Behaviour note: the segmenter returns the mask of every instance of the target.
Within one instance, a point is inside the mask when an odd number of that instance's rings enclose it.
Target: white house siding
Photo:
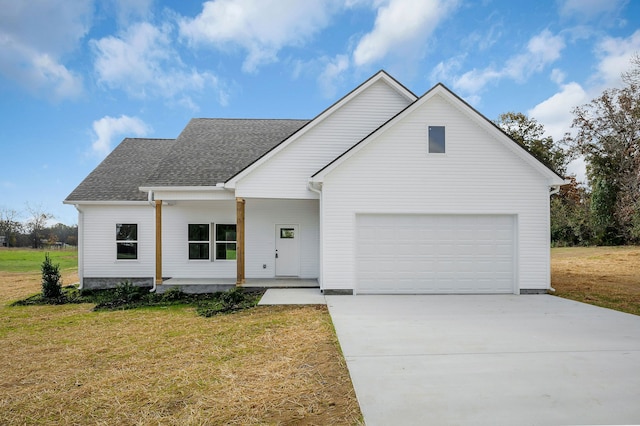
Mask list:
[[[177,278],[236,278],[236,261],[232,260],[189,260],[188,251],[188,224],[236,224],[236,208],[235,201],[178,201],[167,206],[163,206],[162,215],[163,276]],[[210,248],[210,254],[213,254],[213,244]]]
[[[106,285],[105,278],[127,279],[138,281],[134,278],[145,278],[148,285],[152,285],[155,263],[155,231],[154,208],[146,203],[138,206],[84,205],[80,207],[83,213],[83,272],[83,281],[86,288],[99,287]],[[138,224],[138,260],[116,260],[116,223]]]
[[[295,224],[299,226],[300,244],[300,278],[316,278],[318,274],[318,200],[263,200],[247,199],[245,206],[245,277],[250,278],[273,278],[275,269],[275,224]],[[213,224],[236,223],[236,201],[198,201],[192,202],[178,201],[167,206],[163,206],[163,276],[178,278],[235,278],[237,270],[236,261],[188,260],[188,224],[203,223]]]
[[[332,114],[241,180],[236,184],[236,195],[240,197],[279,198],[317,198],[317,194],[306,189],[309,177],[344,152],[408,105],[409,101],[383,81],[378,81],[341,107]]]
[[[246,248],[245,269],[247,278],[271,278],[275,276],[275,251],[276,225],[298,225],[298,232],[300,240],[300,278],[318,278],[319,264],[319,209],[318,200],[279,200],[247,199],[245,209],[246,232],[245,243]]]
[[[437,95],[409,114],[331,172],[324,178],[323,193],[323,288],[328,289],[352,289],[356,280],[354,262],[356,214],[369,213],[432,214],[485,214],[516,215],[516,289],[545,289],[549,287],[549,199],[547,182],[543,176],[443,98]],[[446,126],[446,154],[427,154],[428,125]]]

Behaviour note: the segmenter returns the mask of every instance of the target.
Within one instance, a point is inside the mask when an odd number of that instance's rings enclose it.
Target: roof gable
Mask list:
[[[318,171],[312,177],[312,181],[321,182],[326,175],[339,166],[347,159],[356,154],[361,149],[404,118],[413,111],[435,96],[440,95],[457,109],[503,144],[503,146],[516,154],[540,173],[547,177],[554,185],[561,185],[565,180],[527,150],[510,137],[501,129],[440,82],[418,99],[348,150]]]
[[[259,158],[258,158],[247,167],[226,181],[225,187],[233,188],[238,181],[292,143],[315,127],[363,92],[376,83],[382,81],[398,92],[401,96],[405,97],[408,101],[414,102],[418,97],[383,70],[381,70],[367,80],[337,101],[332,105],[319,114],[307,124],[281,143],[275,146]]]

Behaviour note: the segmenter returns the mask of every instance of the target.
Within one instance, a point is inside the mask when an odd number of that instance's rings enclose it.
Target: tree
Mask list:
[[[48,220],[54,219],[54,215],[43,211],[42,205],[32,206],[27,203],[25,208],[31,217],[26,222],[26,228],[32,239],[32,246],[36,249],[40,247],[40,240],[42,237],[42,232],[45,227]]]
[[[590,194],[586,188],[578,183],[575,176],[570,176],[570,184],[561,187],[559,193],[551,198],[551,240],[554,245],[561,246],[589,245],[592,242],[593,236],[592,224],[590,218]]]
[[[554,170],[559,174],[564,175],[566,171],[567,164],[569,159],[564,149],[549,136],[544,136],[545,131],[543,125],[522,113],[508,112],[500,115],[495,123],[507,134],[542,162]]]
[[[622,74],[622,81],[628,85],[636,84],[635,85],[640,85],[640,54],[637,53],[633,55],[630,61],[633,66],[630,70]]]
[[[15,210],[11,209],[2,209],[0,212],[0,235],[5,236],[5,243],[7,247],[14,246],[16,245],[16,235],[22,231],[22,225],[17,219],[20,213]]]
[[[56,224],[47,229],[46,232],[50,237],[48,238],[52,241],[54,240],[59,242],[63,242],[67,244],[73,245],[77,245],[77,240],[78,228],[76,225],[70,226],[60,223],[56,223]]]
[[[41,264],[42,280],[42,294],[44,298],[53,299],[61,297],[61,275],[59,271],[59,264],[52,264],[49,253],[45,253],[45,261]]]
[[[551,198],[551,238],[552,244],[561,246],[586,245],[590,243],[593,234],[591,229],[588,193],[586,189],[578,184],[574,176],[570,176],[571,183],[561,188],[558,194]],[[495,123],[513,139],[541,161],[561,175],[565,175],[569,157],[567,152],[549,136],[544,136],[545,130],[543,125],[522,113],[508,112],[499,116]]]
[[[574,119],[572,125],[577,131],[575,136],[568,135],[564,138],[573,153],[584,156],[587,163],[587,176],[593,188],[591,204],[594,222],[602,244],[629,243],[640,241],[640,86],[640,57],[636,56],[632,61],[635,65],[634,69],[622,75],[626,85],[622,88],[606,89],[601,95],[590,102],[573,110]]]

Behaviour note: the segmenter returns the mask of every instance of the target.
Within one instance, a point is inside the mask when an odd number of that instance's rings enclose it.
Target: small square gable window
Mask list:
[[[445,126],[428,126],[428,153],[445,153]]]

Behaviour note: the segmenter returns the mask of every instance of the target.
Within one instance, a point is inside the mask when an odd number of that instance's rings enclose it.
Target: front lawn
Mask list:
[[[94,304],[10,306],[15,300],[23,299],[40,291],[40,277],[38,271],[20,272],[3,270],[5,263],[0,264],[0,414],[1,425],[116,424],[120,425],[151,424],[197,425],[207,424],[359,424],[361,416],[347,369],[326,306],[258,307],[208,318],[196,315],[194,306],[181,304],[140,309],[93,312]],[[77,282],[76,270],[63,269],[64,284]],[[41,252],[37,268],[45,257]]]

